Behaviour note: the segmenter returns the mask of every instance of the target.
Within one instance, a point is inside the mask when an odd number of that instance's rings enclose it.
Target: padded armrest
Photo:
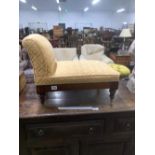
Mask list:
[[[101,60],[97,60],[100,61],[102,61],[107,64],[113,64],[114,63],[112,59],[111,59],[105,55],[102,55],[102,56]],[[89,60],[86,58],[84,58],[86,57],[81,54],[79,58],[79,60]],[[92,58],[92,60],[93,60],[93,59]]]

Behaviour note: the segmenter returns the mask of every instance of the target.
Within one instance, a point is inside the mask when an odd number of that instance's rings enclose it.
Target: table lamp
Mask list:
[[[132,36],[130,30],[131,29],[126,28],[124,30],[123,28],[120,34],[120,37],[124,38],[123,43],[122,50],[125,51],[125,38],[128,38]]]

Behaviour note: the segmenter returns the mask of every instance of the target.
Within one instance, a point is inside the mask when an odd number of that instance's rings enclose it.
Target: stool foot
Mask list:
[[[100,91],[100,89],[97,89],[97,97],[99,97]]]
[[[45,99],[45,94],[39,94],[40,101],[43,106]]]
[[[113,100],[115,95],[116,89],[111,88],[109,89],[110,93],[110,103],[112,107]]]

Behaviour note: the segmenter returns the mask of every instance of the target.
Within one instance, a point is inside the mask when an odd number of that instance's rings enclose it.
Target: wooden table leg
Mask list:
[[[117,89],[113,88],[111,88],[109,89],[110,93],[110,102],[112,106],[112,102],[114,98],[115,94],[115,93]]]
[[[100,91],[100,89],[97,89],[97,97],[99,97]]]
[[[45,93],[41,94],[39,94],[39,96],[41,104],[44,104],[45,98]]]

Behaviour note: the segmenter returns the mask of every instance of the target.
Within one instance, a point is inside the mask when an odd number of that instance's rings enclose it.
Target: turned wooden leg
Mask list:
[[[111,88],[109,89],[110,93],[110,102],[112,106],[112,102],[114,98],[115,94],[115,93],[117,89]]]
[[[44,104],[45,98],[45,94],[39,94],[41,104]]]
[[[97,89],[97,97],[98,97],[100,93],[100,89]]]

